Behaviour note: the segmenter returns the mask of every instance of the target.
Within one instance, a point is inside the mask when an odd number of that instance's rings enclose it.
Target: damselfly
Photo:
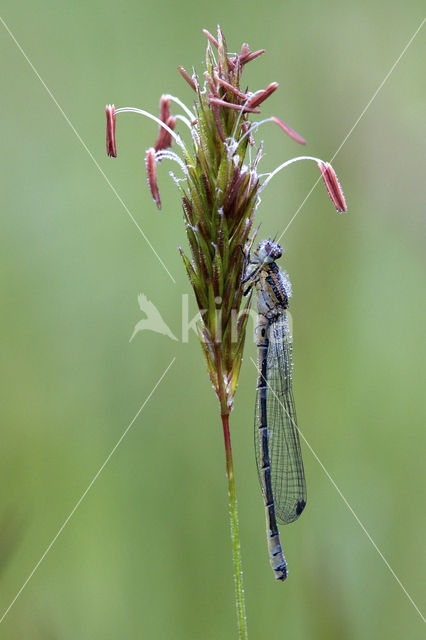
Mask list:
[[[247,272],[243,281],[247,286],[245,295],[255,286],[257,296],[258,318],[256,330],[256,341],[258,349],[258,375],[255,420],[255,444],[257,468],[264,498],[269,556],[271,565],[277,580],[285,580],[288,572],[285,558],[282,550],[277,523],[288,524],[297,519],[306,505],[306,486],[292,388],[292,348],[287,316],[287,310],[291,293],[291,285],[286,272],[282,271],[275,262],[282,254],[282,247],[269,239],[261,242],[258,248],[250,256],[250,249],[245,253]]]

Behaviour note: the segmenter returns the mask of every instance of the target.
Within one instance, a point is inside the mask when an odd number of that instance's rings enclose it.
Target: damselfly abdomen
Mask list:
[[[282,550],[277,523],[288,524],[298,518],[306,504],[306,486],[292,388],[292,348],[287,316],[291,287],[287,274],[280,269],[274,261],[283,255],[280,244],[265,239],[251,256],[248,252],[246,258],[250,266],[244,281],[247,285],[246,293],[255,286],[257,296],[258,318],[256,330],[256,339],[258,350],[258,375],[255,420],[255,445],[257,466],[265,504],[267,534],[270,562],[277,580],[285,580],[287,576],[287,564]]]

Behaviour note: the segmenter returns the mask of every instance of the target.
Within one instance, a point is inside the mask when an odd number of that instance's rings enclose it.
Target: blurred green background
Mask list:
[[[7,32],[0,24],[2,153],[1,312],[0,615],[7,608],[173,357],[175,362],[0,626],[0,637],[10,639],[237,638],[223,447],[217,407],[195,334],[187,345],[147,331],[128,341],[140,314],[136,295],[142,291],[156,305],[175,334],[181,332],[181,295],[191,292],[176,247],[185,240],[178,196],[165,165],[158,171],[163,210],[158,213],[148,191],[144,171],[144,149],[155,141],[157,125],[134,115],[120,116],[117,125],[119,159],[106,159],[104,103],[139,106],[157,113],[159,96],[168,91],[191,103],[191,91],[176,71],[177,64],[203,71],[205,39],[200,30],[222,24],[231,52],[245,42],[268,53],[246,69],[245,80],[253,90],[277,80],[281,87],[265,105],[262,114],[280,116],[308,139],[307,153],[330,159],[423,19],[423,3],[304,2],[229,3],[153,2],[3,2],[1,15],[177,282],[172,282]],[[424,315],[422,238],[425,196],[424,164],[425,112],[424,58],[426,33],[423,28],[333,162],[348,199],[350,215],[338,217],[322,185],[316,188],[284,237],[285,263],[293,282],[295,397],[302,432],[418,606],[424,607],[423,427]],[[421,638],[423,621],[307,447],[303,446],[309,497],[304,517],[281,532],[291,575],[284,585],[274,581],[267,559],[263,505],[255,469],[252,432],[256,372],[250,361],[255,346],[248,345],[231,424],[236,471],[250,638],[334,639]],[[272,181],[257,213],[264,235],[281,233],[317,178],[315,165],[295,165]],[[262,131],[266,154],[260,169],[266,172],[301,149],[269,124]]]

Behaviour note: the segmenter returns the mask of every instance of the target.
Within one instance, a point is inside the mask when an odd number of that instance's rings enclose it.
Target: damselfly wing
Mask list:
[[[305,477],[300,444],[292,386],[292,344],[286,315],[281,315],[278,319],[269,324],[269,340],[266,370],[266,411],[269,457],[271,473],[271,485],[277,520],[282,524],[289,524],[297,519],[305,507],[307,498]],[[258,430],[260,419],[260,392],[258,388],[257,394],[254,436],[257,467],[261,484],[261,459]]]

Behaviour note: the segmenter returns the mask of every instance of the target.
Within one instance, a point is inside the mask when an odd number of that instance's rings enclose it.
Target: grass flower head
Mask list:
[[[206,69],[201,79],[194,70],[191,75],[180,65],[178,70],[194,92],[194,104],[191,110],[177,98],[166,94],[161,97],[159,118],[140,109],[107,107],[107,154],[116,158],[115,119],[119,113],[133,111],[157,121],[159,130],[155,145],[147,150],[145,160],[149,188],[157,207],[162,208],[157,180],[157,164],[168,159],[177,165],[177,174],[171,173],[180,192],[186,231],[190,249],[190,257],[179,249],[201,313],[200,338],[210,378],[220,402],[222,413],[229,413],[232,406],[241,364],[250,300],[244,302],[242,281],[244,262],[243,250],[249,239],[261,191],[275,174],[287,165],[299,160],[313,160],[317,163],[329,194],[338,211],[346,211],[344,196],[331,165],[309,155],[291,159],[261,179],[258,173],[258,164],[262,157],[262,144],[256,146],[254,136],[258,128],[268,122],[276,124],[295,141],[304,146],[305,140],[282,120],[274,116],[253,123],[251,117],[261,113],[260,107],[279,86],[275,81],[254,92],[241,89],[241,78],[246,65],[262,54],[265,50],[251,51],[247,44],[243,44],[239,53],[230,55],[220,26],[216,37],[207,31]],[[188,129],[187,141],[174,131],[178,120]],[[176,115],[171,115],[171,102],[176,108]]]

